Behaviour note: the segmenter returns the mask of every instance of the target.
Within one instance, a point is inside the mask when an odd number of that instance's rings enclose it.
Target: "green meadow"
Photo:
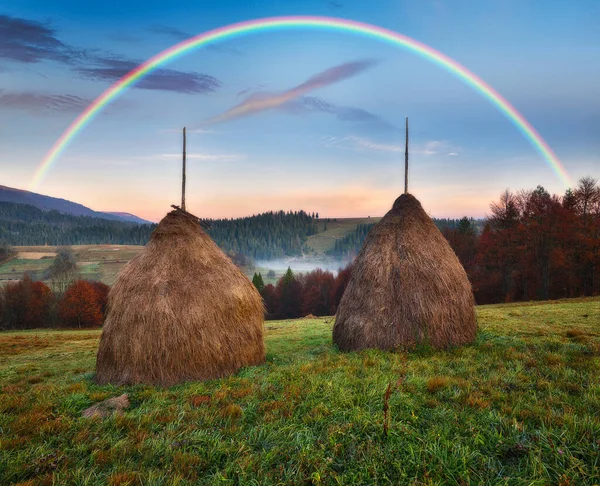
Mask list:
[[[443,351],[422,348],[408,352],[379,352],[340,353],[331,343],[332,318],[266,322],[267,361],[263,365],[243,370],[230,378],[163,389],[149,386],[97,386],[93,379],[99,331],[60,331],[0,332],[0,484],[155,485],[229,484],[236,485],[316,484],[499,485],[600,485],[600,298],[548,302],[477,307],[480,334],[472,345]],[[82,411],[95,403],[127,392],[132,406],[122,414],[103,419],[81,417]]]

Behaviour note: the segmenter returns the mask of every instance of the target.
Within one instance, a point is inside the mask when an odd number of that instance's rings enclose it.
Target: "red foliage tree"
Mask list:
[[[271,284],[268,284],[262,289],[261,294],[263,298],[265,304],[266,312],[266,319],[274,319],[276,315],[278,304],[275,287]]]
[[[51,326],[52,321],[52,308],[54,296],[50,288],[42,282],[35,282],[26,274],[23,279],[16,283],[11,283],[6,286],[4,290],[4,298],[3,327],[11,329],[28,329]]]
[[[110,288],[109,286],[101,282],[97,281],[89,281],[90,285],[93,287],[96,292],[101,309],[103,318],[106,316],[107,305],[108,299],[108,295]]]
[[[353,266],[352,262],[344,268],[339,270],[334,283],[333,287],[331,291],[331,300],[330,298],[331,305],[330,312],[332,316],[337,312],[337,308],[340,302],[351,276]]]
[[[59,303],[58,315],[64,325],[68,327],[100,327],[103,321],[102,310],[100,300],[98,294],[93,285],[86,281],[80,280],[75,282],[67,289]]]
[[[303,315],[311,314],[317,316],[322,316],[329,315],[331,311],[333,291],[335,284],[335,276],[330,272],[317,269],[303,276],[303,283],[302,310]]]

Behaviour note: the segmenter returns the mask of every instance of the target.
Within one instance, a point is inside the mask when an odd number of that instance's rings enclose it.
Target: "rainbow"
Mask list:
[[[515,125],[549,165],[566,187],[571,185],[569,176],[561,162],[546,142],[529,122],[505,99],[487,83],[457,62],[440,52],[418,41],[393,31],[361,22],[337,18],[305,16],[289,16],[258,19],[232,24],[203,33],[181,42],[159,53],[145,62],[116,82],[91,103],[66,129],[47,153],[37,168],[30,183],[30,190],[36,189],[53,164],[77,134],[108,104],[139,80],[154,70],[192,50],[214,42],[249,34],[292,28],[312,28],[359,34],[405,48],[439,65],[472,87],[494,105]]]

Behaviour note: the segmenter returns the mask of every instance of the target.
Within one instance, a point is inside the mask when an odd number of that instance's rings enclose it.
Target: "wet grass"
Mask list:
[[[181,385],[171,388],[97,386],[92,379],[99,331],[41,331],[0,333],[0,484],[229,484],[426,484],[585,485],[600,484],[600,302],[599,298],[531,304],[478,307],[480,333],[474,345],[440,352],[424,348],[408,353],[379,352],[339,353],[331,344],[332,318],[266,322],[267,362],[260,367],[248,368],[227,379]],[[103,420],[81,418],[81,412],[94,403],[127,392],[133,405],[124,414]],[[383,405],[387,384],[393,385],[389,401],[389,432],[384,435]]]

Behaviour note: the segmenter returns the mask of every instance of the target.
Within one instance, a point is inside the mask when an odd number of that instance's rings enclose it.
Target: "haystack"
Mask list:
[[[261,296],[245,275],[240,271],[201,228],[197,218],[181,210],[176,210],[167,214],[154,231],[145,249],[122,269],[109,293],[107,315],[100,341],[97,357],[96,376],[99,383],[129,384],[144,383],[167,386],[186,381],[211,379],[230,375],[243,367],[263,363],[265,356],[263,333],[264,308]]]
[[[354,264],[352,275],[338,308],[333,333],[333,341],[343,350],[411,348],[417,344],[426,344],[439,348],[472,342],[476,334],[476,321],[472,289],[464,269],[449,244],[414,196],[404,193],[395,202],[391,210],[371,230]]]

